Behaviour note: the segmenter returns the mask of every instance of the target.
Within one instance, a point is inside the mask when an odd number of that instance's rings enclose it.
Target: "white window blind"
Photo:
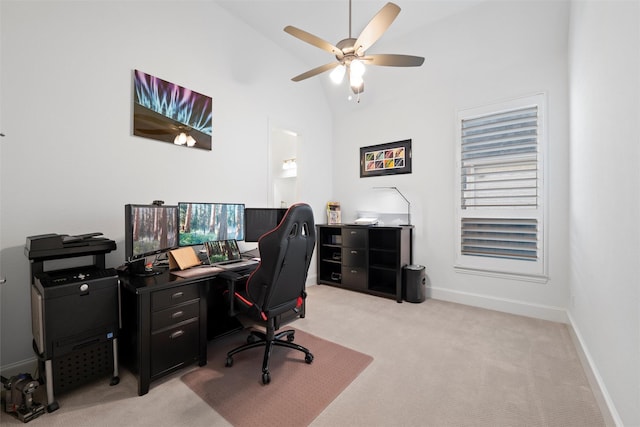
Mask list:
[[[462,121],[462,208],[473,207],[537,207],[537,177],[538,173],[537,156],[537,105],[528,108],[488,115]]]
[[[538,235],[537,220],[529,218],[516,219],[500,218],[462,218],[461,247],[462,254],[469,255],[535,261],[538,257]]]
[[[460,197],[457,213],[459,227],[457,265],[459,267],[510,273],[541,275],[544,271],[543,197],[542,172],[542,95],[515,100],[508,103],[464,111],[459,114],[458,188]]]

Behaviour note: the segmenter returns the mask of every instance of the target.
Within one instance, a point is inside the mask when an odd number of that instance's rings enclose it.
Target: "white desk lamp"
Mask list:
[[[411,225],[410,208],[411,205],[409,201],[400,191],[397,187],[393,186],[388,186],[390,187],[372,187],[375,189],[392,189],[396,191],[407,203],[407,225]]]

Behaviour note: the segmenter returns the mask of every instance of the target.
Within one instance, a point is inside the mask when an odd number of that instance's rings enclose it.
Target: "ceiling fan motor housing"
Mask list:
[[[343,56],[342,58],[338,55],[336,55],[336,58],[339,62],[344,63],[346,59],[349,59],[348,63],[349,62],[354,59],[358,58],[358,55],[354,48],[357,39],[353,38],[344,39],[337,43],[336,47],[338,47],[342,52]]]

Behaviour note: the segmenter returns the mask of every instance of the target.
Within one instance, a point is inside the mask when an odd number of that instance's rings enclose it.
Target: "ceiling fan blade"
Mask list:
[[[397,17],[401,9],[393,3],[389,2],[374,16],[364,29],[358,38],[354,46],[355,51],[361,53],[370,48],[384,33]]]
[[[421,66],[426,58],[416,56],[396,54],[373,54],[359,58],[367,64],[381,66],[411,67],[417,66]]]
[[[340,64],[337,62],[333,62],[315,68],[308,71],[292,78],[292,81],[297,82],[303,80],[334,68]]]
[[[335,55],[341,60],[344,56],[342,50],[328,42],[316,36],[305,31],[292,26],[285,26],[284,31],[301,40],[317,47]]]

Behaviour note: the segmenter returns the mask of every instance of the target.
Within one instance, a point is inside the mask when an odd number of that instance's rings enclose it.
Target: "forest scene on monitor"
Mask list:
[[[240,252],[236,240],[221,240],[219,241],[211,241],[204,244],[208,254],[210,263],[213,264],[220,262],[231,260],[236,260],[241,258]]]
[[[244,210],[244,205],[239,204],[207,203],[179,203],[179,216],[180,220],[179,229],[179,246],[185,246],[201,244],[210,241],[226,240],[230,239],[243,240]]]
[[[177,228],[175,210],[151,207],[139,207],[133,210],[133,256],[137,255],[151,253],[177,246]]]

